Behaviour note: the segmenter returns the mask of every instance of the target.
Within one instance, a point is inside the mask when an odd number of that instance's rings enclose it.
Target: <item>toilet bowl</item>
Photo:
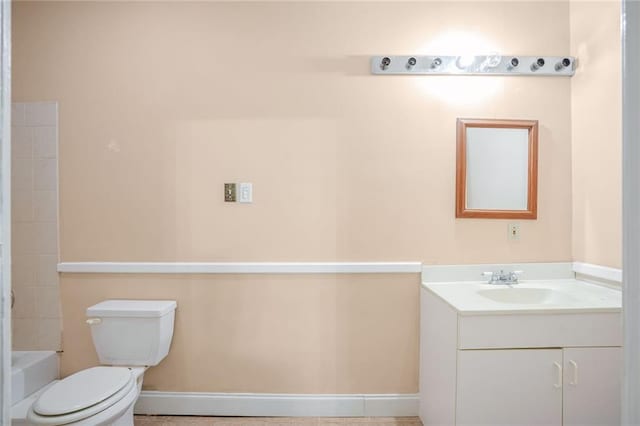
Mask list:
[[[174,315],[176,307],[176,301],[149,301],[111,300],[87,308],[94,344],[101,362],[106,365],[84,369],[57,382],[43,392],[31,406],[26,418],[31,425],[72,425],[95,426],[104,425],[133,426],[133,408],[141,390],[145,370],[151,365],[156,365],[167,355],[172,338]]]

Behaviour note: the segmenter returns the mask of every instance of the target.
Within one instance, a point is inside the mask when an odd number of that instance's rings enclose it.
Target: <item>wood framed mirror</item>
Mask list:
[[[537,177],[538,155],[538,120],[468,119],[458,118],[457,123],[456,209],[456,218],[530,219],[537,219]]]

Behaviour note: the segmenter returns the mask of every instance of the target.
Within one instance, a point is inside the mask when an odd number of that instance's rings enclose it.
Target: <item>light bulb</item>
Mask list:
[[[486,57],[485,62],[486,67],[491,68],[495,68],[499,66],[502,60],[502,56],[498,53],[492,53]]]
[[[457,59],[456,64],[458,68],[463,69],[467,68],[472,65],[475,61],[475,56],[467,55],[463,55],[465,56],[459,56]]]

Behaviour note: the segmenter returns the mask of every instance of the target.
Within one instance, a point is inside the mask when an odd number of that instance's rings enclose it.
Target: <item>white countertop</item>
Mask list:
[[[423,288],[435,294],[463,315],[481,315],[534,313],[538,314],[551,313],[612,312],[620,312],[622,300],[621,290],[573,279],[554,279],[552,280],[525,280],[515,285],[489,284],[485,282],[473,281],[422,283]]]

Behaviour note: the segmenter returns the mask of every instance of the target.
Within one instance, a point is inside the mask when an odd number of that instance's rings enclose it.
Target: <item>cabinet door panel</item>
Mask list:
[[[621,399],[621,377],[622,355],[621,348],[566,348],[564,352],[564,399],[563,404],[564,424],[577,426],[592,425],[606,426],[620,425]]]
[[[562,424],[562,349],[526,349],[524,350],[470,350],[458,351],[457,396],[456,425],[498,425],[523,426],[542,425],[549,426]]]

